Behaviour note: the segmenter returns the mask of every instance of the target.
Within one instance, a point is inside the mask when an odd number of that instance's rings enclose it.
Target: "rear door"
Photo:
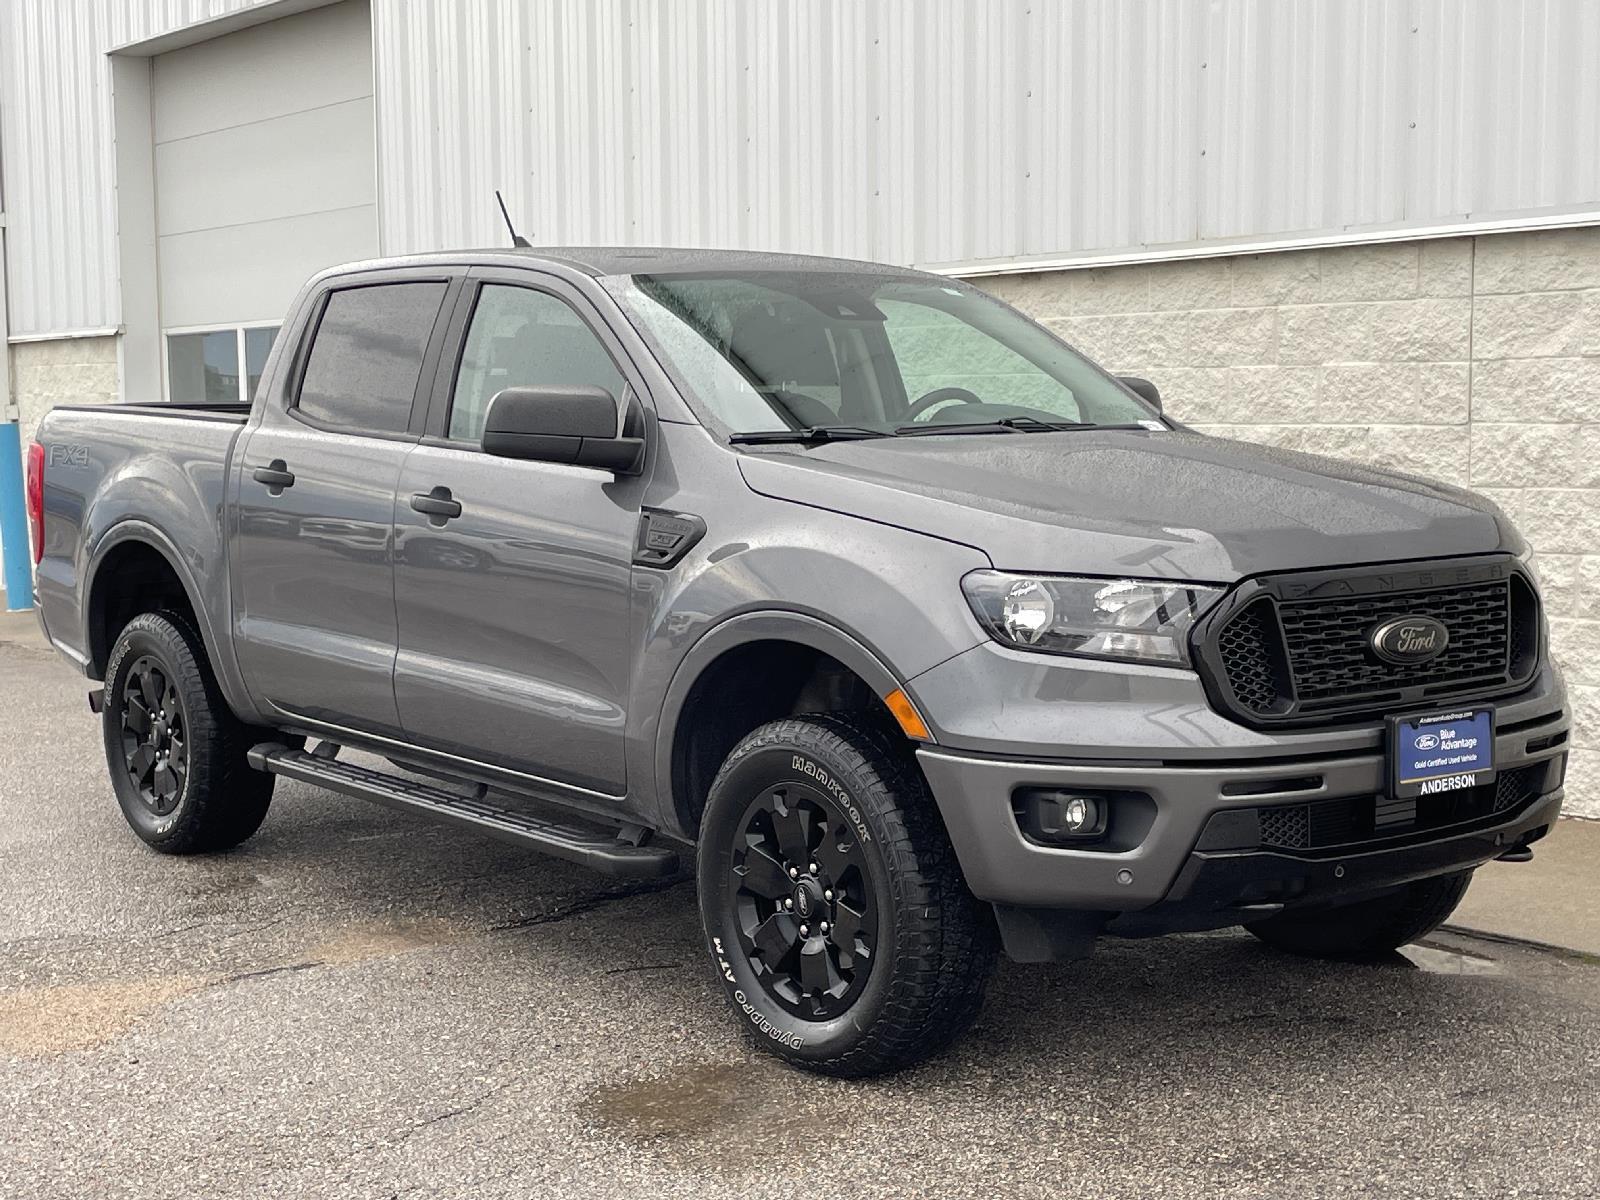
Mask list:
[[[417,441],[451,296],[460,276],[437,273],[340,282],[315,299],[309,338],[282,373],[284,384],[263,401],[262,418],[242,446],[230,564],[238,658],[251,693],[280,713],[375,731],[399,731],[392,679],[396,644],[393,537],[395,495],[402,463]]]
[[[592,469],[492,457],[480,451],[487,402],[502,388],[523,385],[601,386],[619,398],[626,387],[640,388],[620,348],[588,302],[566,282],[537,272],[475,268],[457,308],[458,318],[442,356],[431,428],[402,467],[396,511],[396,604],[399,644],[394,688],[403,727],[419,743],[611,798],[625,793],[624,735],[630,666],[629,588],[644,478],[619,478]],[[455,517],[420,511],[411,503],[441,498],[460,509]]]

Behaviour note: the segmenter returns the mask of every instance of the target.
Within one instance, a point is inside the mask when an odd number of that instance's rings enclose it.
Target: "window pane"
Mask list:
[[[169,397],[175,403],[237,404],[239,400],[239,372],[236,330],[228,330],[169,336],[167,340],[168,353]]]
[[[566,303],[548,294],[514,286],[485,285],[477,301],[457,377],[449,427],[450,438],[477,441],[481,436],[490,399],[504,388],[516,386],[598,386],[619,397],[624,381],[602,343]]]
[[[909,421],[927,424],[985,423],[1009,417],[1112,425],[1152,421],[1157,414],[1043,328],[966,285],[904,274],[818,271],[618,276],[602,280],[682,383],[692,405],[703,405],[716,421],[738,431],[774,430],[840,422],[891,432]]]
[[[957,387],[985,402],[1002,401],[1073,421],[1083,419],[1071,388],[983,330],[950,313],[920,302],[884,299],[878,303],[886,318],[884,329],[908,399],[912,404],[938,390]],[[960,396],[931,404],[926,413],[965,403]]]
[[[268,328],[252,328],[244,330],[247,383],[248,391],[245,399],[252,401],[264,371],[266,361],[278,332],[278,326]]]
[[[317,330],[300,391],[297,408],[314,419],[361,430],[395,432],[407,429],[425,350],[447,286],[442,282],[392,284],[339,290],[331,293]]]

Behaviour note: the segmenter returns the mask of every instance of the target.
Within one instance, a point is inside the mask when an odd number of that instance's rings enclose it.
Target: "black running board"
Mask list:
[[[258,744],[248,752],[248,762],[255,769],[325,787],[330,790],[474,831],[499,840],[537,850],[619,878],[662,878],[678,871],[678,855],[668,847],[632,844],[611,833],[564,824],[489,803],[481,786],[471,795],[461,795],[436,785],[346,763],[272,742]]]

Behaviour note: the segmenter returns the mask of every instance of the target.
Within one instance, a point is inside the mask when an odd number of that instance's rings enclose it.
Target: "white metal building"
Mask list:
[[[1100,262],[1236,248],[1594,220],[1600,196],[1600,8],[1587,0],[438,0],[52,0],[8,0],[4,7],[4,124],[11,339],[120,334],[125,395],[195,392],[205,368],[230,380],[259,360],[260,336],[229,347],[194,330],[270,327],[307,271],[338,259],[501,240],[492,191],[500,186],[534,239],[781,247],[959,268]]]
[[[283,308],[305,274],[334,260],[503,241],[494,188],[535,243],[666,243],[777,248],[876,258],[978,276],[1112,365],[1150,375],[1178,416],[1207,428],[1439,474],[1497,495],[1539,546],[1557,644],[1575,684],[1581,731],[1574,766],[1600,807],[1600,328],[1600,3],[1570,0],[336,0],[0,0],[0,157],[11,395],[28,429],[52,402],[246,396]]]

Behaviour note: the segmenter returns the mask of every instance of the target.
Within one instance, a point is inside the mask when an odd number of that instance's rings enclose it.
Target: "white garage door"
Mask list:
[[[168,392],[174,401],[247,400],[285,308],[309,273],[334,263],[377,253],[370,16],[365,0],[348,0],[157,56],[153,61],[151,100],[157,218],[160,319],[166,336]]]

